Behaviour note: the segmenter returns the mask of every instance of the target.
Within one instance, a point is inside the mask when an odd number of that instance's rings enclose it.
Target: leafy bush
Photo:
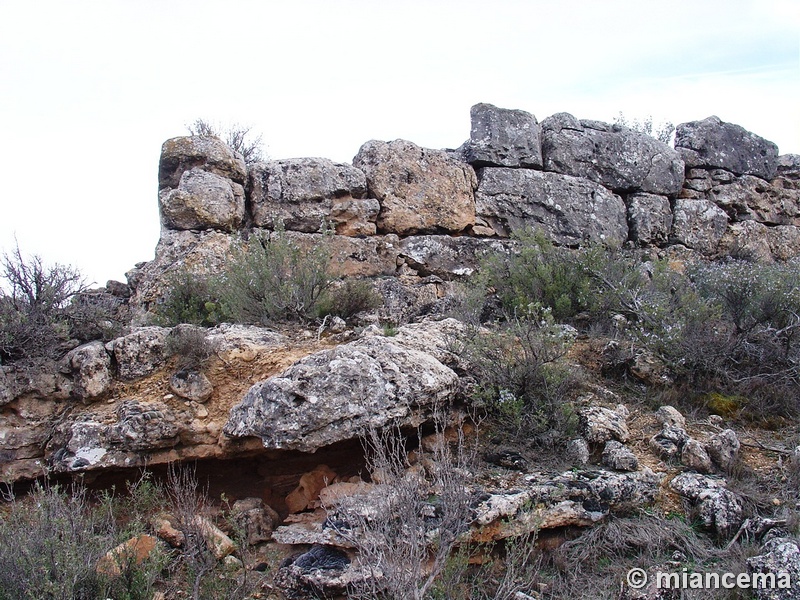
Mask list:
[[[330,254],[327,243],[323,242],[307,249],[302,247],[288,237],[284,231],[278,230],[271,233],[261,232],[250,236],[249,241],[241,240],[232,246],[232,255],[219,281],[219,295],[223,313],[235,322],[264,324],[289,321],[308,322],[318,316],[323,298],[331,283],[332,278],[329,272]]]
[[[24,257],[18,247],[12,253],[3,255],[0,265],[0,359],[11,359],[47,356],[55,357],[63,352],[63,345],[70,337],[69,303],[73,297],[86,289],[86,283],[80,272],[73,267],[59,264],[46,265],[39,256]]]

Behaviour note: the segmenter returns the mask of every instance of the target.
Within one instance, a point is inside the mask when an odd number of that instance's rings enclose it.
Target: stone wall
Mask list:
[[[716,117],[678,125],[674,147],[623,126],[579,119],[562,112],[539,122],[531,113],[479,104],[471,108],[472,127],[469,140],[456,150],[426,149],[404,140],[366,142],[349,166],[322,158],[284,159],[248,165],[215,137],[181,137],[164,142],[159,169],[159,201],[162,231],[154,262],[139,265],[129,275],[135,303],[145,308],[159,296],[158,282],[166,271],[182,266],[215,268],[222,263],[232,233],[253,228],[274,229],[278,226],[312,244],[328,227],[333,229],[334,264],[341,275],[374,276],[433,275],[447,281],[471,273],[479,256],[491,249],[507,247],[513,234],[525,228],[540,228],[555,244],[573,247],[588,243],[658,249],[681,247],[711,259],[728,255],[762,261],[787,260],[800,254],[800,155],[779,156],[776,144]]]

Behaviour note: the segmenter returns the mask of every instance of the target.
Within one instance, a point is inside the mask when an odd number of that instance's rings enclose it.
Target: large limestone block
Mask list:
[[[310,452],[337,442],[357,438],[366,428],[381,427],[393,423],[408,425],[420,423],[435,406],[452,400],[456,395],[458,376],[429,354],[403,346],[386,337],[375,336],[312,354],[296,363],[285,371],[253,386],[239,403],[231,409],[224,433],[231,437],[260,437],[267,449],[291,449]]]
[[[231,180],[198,168],[193,168],[183,172],[177,189],[165,188],[159,192],[159,205],[162,222],[167,229],[188,230],[218,229],[226,231],[233,231],[240,227],[244,219],[245,211],[244,188]]]
[[[708,255],[714,254],[727,228],[728,220],[726,213],[712,202],[702,199],[676,199],[673,210],[673,226],[671,238],[673,242],[678,243]]]
[[[695,121],[678,125],[676,132],[675,147],[680,153],[687,167],[719,168],[727,170],[739,175],[749,174],[767,180],[773,179],[777,171],[778,148],[775,144],[746,130],[741,126],[724,122],[715,115],[700,121]]]
[[[773,184],[752,175],[743,175],[728,182],[715,184],[707,193],[707,197],[728,213],[732,220],[741,221],[753,220],[770,225],[800,225],[800,190],[779,185],[789,181],[782,178],[777,179]]]
[[[217,137],[211,136],[188,136],[169,139],[163,143],[159,166],[159,190],[166,187],[177,188],[184,171],[194,168],[209,172],[243,185],[246,180],[247,169],[242,156],[231,149]]]
[[[471,107],[471,130],[470,139],[463,147],[465,160],[477,167],[486,166],[516,167],[541,169],[543,165],[542,156],[540,127],[534,115],[524,111],[499,108],[490,104],[480,103]]]
[[[632,240],[643,246],[660,246],[666,244],[672,227],[673,217],[668,197],[644,193],[630,194],[626,199],[628,223],[630,230],[630,236]]]
[[[365,174],[359,169],[322,158],[299,158],[258,163],[252,166],[249,175],[249,186],[254,222],[256,226],[272,229],[282,225],[285,229],[311,233],[324,231],[328,222],[332,223],[339,234],[352,235],[373,235],[379,207],[377,200],[367,198],[367,184]]]
[[[475,213],[474,192],[477,185],[475,174],[472,168],[441,150],[426,149],[404,140],[388,142],[372,140],[364,144],[354,159],[353,165],[365,172],[370,196],[378,198],[381,208],[377,220],[378,231],[403,235],[425,233],[460,232],[474,224]]]
[[[434,275],[446,280],[458,279],[470,275],[475,272],[483,258],[498,253],[509,254],[516,245],[512,240],[492,238],[478,238],[467,236],[456,237],[439,235],[427,235],[425,236],[409,236],[400,242],[401,255],[409,266],[422,276]]]
[[[166,359],[166,337],[170,330],[160,327],[150,326],[136,329],[132,333],[109,342],[107,347],[114,354],[120,379],[131,380],[143,377],[152,373],[162,366]]]
[[[626,206],[621,198],[599,185],[585,179],[554,173],[528,170],[488,167],[480,170],[480,182],[476,195],[476,215],[503,237],[526,228],[540,228],[557,244],[576,245],[586,242],[601,242],[611,246],[619,246],[628,238],[628,227],[626,217]]]
[[[611,125],[597,121],[579,120],[566,113],[559,113],[542,121],[542,147],[545,170],[589,179],[617,192],[645,192],[662,195],[676,195],[681,189],[684,176],[684,164],[679,155],[674,149],[650,136],[619,125]]]

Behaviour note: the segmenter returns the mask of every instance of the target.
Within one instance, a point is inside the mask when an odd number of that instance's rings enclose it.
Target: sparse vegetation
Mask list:
[[[57,358],[70,348],[70,340],[83,342],[95,339],[107,339],[119,331],[120,325],[116,313],[118,306],[116,301],[107,296],[87,293],[88,285],[79,270],[71,266],[59,264],[47,264],[37,255],[25,256],[17,246],[14,251],[4,254],[0,262],[0,361],[39,358]]]
[[[668,121],[664,121],[654,124],[653,117],[649,115],[643,119],[628,119],[621,111],[614,121],[614,124],[626,127],[635,131],[646,134],[666,144],[670,145],[676,128],[674,124]]]
[[[203,119],[197,119],[187,127],[191,136],[212,136],[221,139],[233,150],[241,154],[248,165],[257,162],[263,161],[267,158],[263,150],[263,141],[261,135],[254,134],[251,127],[238,124],[227,126],[217,125]]]

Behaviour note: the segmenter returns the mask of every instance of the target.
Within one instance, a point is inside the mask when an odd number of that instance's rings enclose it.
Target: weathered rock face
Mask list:
[[[675,201],[673,212],[672,242],[681,244],[705,254],[710,255],[716,253],[720,241],[725,233],[728,222],[726,213],[713,203],[707,200],[679,199]]]
[[[673,218],[669,200],[665,196],[643,193],[637,193],[626,196],[627,214],[630,239],[640,245],[645,246],[661,246],[666,244],[672,227]]]
[[[324,231],[329,220],[340,235],[374,235],[379,203],[374,199],[368,199],[366,177],[362,171],[348,165],[336,163],[324,158],[299,158],[258,163],[252,166],[249,173],[249,188],[254,224],[259,227],[273,229],[282,224],[286,229],[310,233]]]
[[[771,583],[755,590],[754,597],[758,600],[796,600],[800,599],[800,554],[800,546],[796,540],[789,537],[774,537],[766,542],[761,550],[761,554],[747,559],[747,564],[751,574],[764,574],[775,578],[765,580]]]
[[[371,141],[363,145],[353,161],[353,165],[365,172],[370,196],[378,198],[381,208],[377,220],[378,231],[402,235],[420,233],[461,232],[474,223],[475,210],[474,206],[475,174],[471,168],[443,151],[426,149],[404,140],[396,140],[391,142]]]
[[[428,354],[404,347],[388,338],[375,336],[313,354],[303,359],[282,373],[253,386],[241,402],[232,409],[223,431],[230,437],[260,437],[265,447],[273,449],[294,449],[310,452],[339,441],[356,438],[365,428],[382,426],[392,423],[404,425],[423,422],[425,412],[439,404],[454,399],[458,375]]]
[[[464,145],[463,150],[465,160],[477,167],[486,166],[515,167],[541,169],[543,165],[542,156],[540,127],[535,117],[530,113],[520,110],[501,109],[490,104],[482,103],[471,107],[471,129],[470,140]]]
[[[165,358],[165,343],[168,330],[161,327],[142,327],[128,335],[109,342],[109,346],[115,357],[119,377],[124,380],[131,380],[148,375],[163,365]]]
[[[102,414],[86,413],[77,420],[64,422],[57,427],[47,446],[48,461],[53,472],[68,472],[105,467],[130,466],[141,464],[137,456],[139,452],[171,447],[177,444],[179,429],[176,415],[166,406],[159,402],[145,403],[134,400],[126,400],[119,403],[116,412],[116,421],[109,422]]]
[[[513,241],[462,236],[458,237],[431,235],[429,236],[410,236],[400,241],[400,252],[406,263],[421,276],[435,275],[445,280],[462,278],[475,272],[482,258],[495,253],[509,253],[516,245]]]
[[[772,237],[772,229],[755,221],[744,221],[730,224],[718,245],[718,254],[725,256],[734,256],[740,259],[762,262],[773,262],[773,257],[770,241]]]
[[[566,113],[559,113],[542,121],[542,147],[545,170],[589,179],[617,192],[645,192],[663,195],[675,195],[681,190],[684,174],[684,164],[677,152],[665,144],[649,136],[618,125],[611,125],[597,121],[579,120]]]
[[[790,189],[775,186],[757,177],[749,175],[743,175],[727,183],[718,184],[711,187],[707,194],[708,198],[722,208],[733,220],[740,221],[754,220],[763,223],[773,225],[800,225],[800,190]]]
[[[240,184],[198,168],[184,170],[177,188],[164,188],[159,193],[159,205],[163,225],[169,229],[186,230],[218,229],[230,232],[234,231],[242,225],[245,214],[245,206],[244,189]]]
[[[580,410],[579,415],[582,435],[588,442],[597,444],[604,443],[610,440],[614,440],[625,443],[630,435],[626,424],[627,412],[622,410],[613,410],[603,407],[593,406]]]
[[[577,245],[587,242],[604,243],[612,247],[621,245],[628,238],[628,230],[625,205],[622,199],[601,186],[584,179],[560,174],[528,170],[486,167],[478,172],[480,181],[476,195],[476,212],[478,221],[492,228],[496,234],[504,237],[527,228],[540,228],[556,243],[566,245]]]
[[[95,341],[74,349],[65,356],[64,363],[68,366],[74,382],[73,395],[82,400],[93,399],[103,394],[111,384],[110,363],[110,357],[103,343],[99,341]]]
[[[188,136],[169,139],[162,146],[159,168],[159,188],[177,188],[184,171],[195,167],[242,185],[246,182],[247,170],[243,158],[232,150],[218,138],[211,136]]]
[[[753,175],[769,181],[775,176],[777,171],[778,148],[775,144],[747,131],[739,125],[724,122],[714,115],[701,121],[696,121],[678,125],[676,131],[675,147],[680,153],[687,167],[718,168],[727,170],[739,175]]]
[[[706,527],[713,528],[719,535],[727,535],[733,532],[740,524],[742,520],[742,506],[740,497],[726,488],[724,482],[710,477],[694,473],[681,473],[670,482],[670,487],[675,491],[692,502],[698,510],[698,515]]]

